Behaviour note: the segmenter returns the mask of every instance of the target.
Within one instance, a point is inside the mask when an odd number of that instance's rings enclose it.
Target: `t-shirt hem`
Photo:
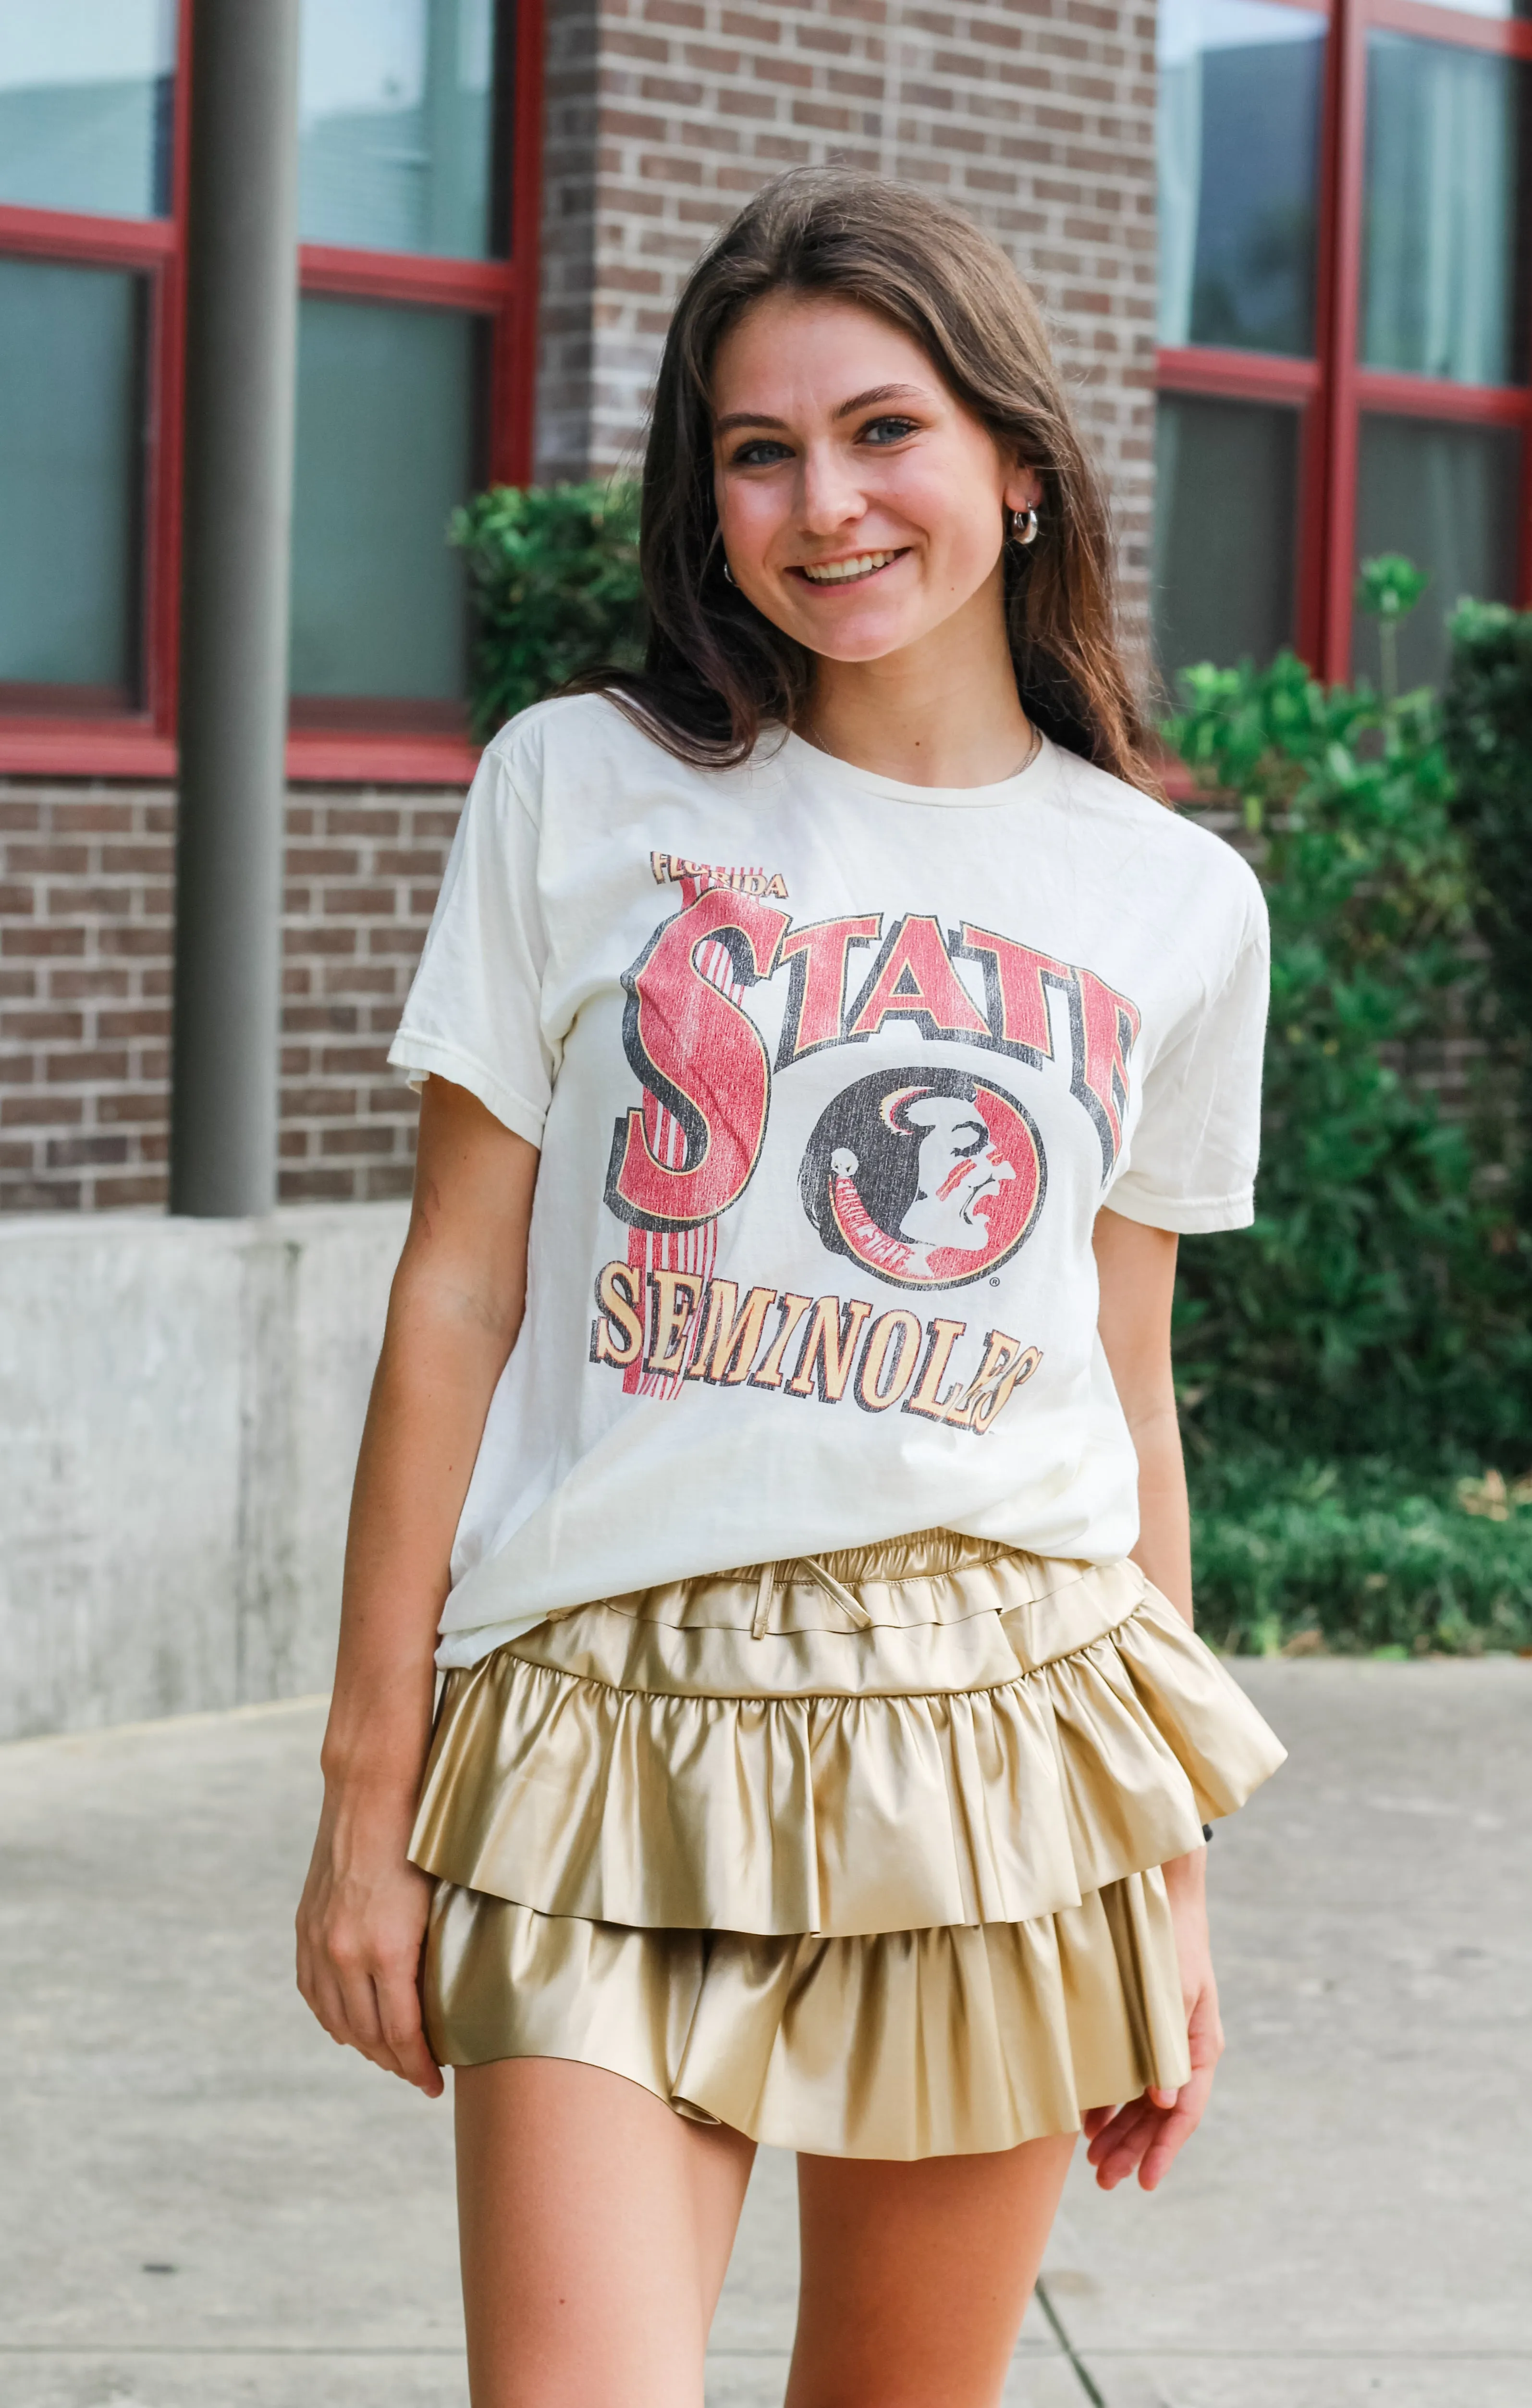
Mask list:
[[[436,1039],[401,1029],[391,1046],[387,1059],[391,1067],[405,1072],[408,1084],[419,1091],[430,1075],[438,1075],[473,1094],[507,1127],[531,1144],[541,1146],[546,1113],[508,1086],[475,1058]]]
[[[437,1671],[469,1670],[498,1648],[513,1641],[550,1617],[544,1612],[534,1612],[495,1623],[439,1632],[434,1660]]]
[[[1254,1219],[1253,1188],[1219,1198],[1176,1198],[1131,1193],[1114,1187],[1105,1198],[1106,1208],[1137,1223],[1179,1234],[1212,1234],[1250,1226]]]

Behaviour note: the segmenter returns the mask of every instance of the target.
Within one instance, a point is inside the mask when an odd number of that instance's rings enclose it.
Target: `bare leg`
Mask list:
[[[898,2163],[799,2157],[802,2268],[798,2324],[785,2408],[980,2408],[997,2402],[1058,2203],[1073,2146],[1073,2136],[1062,2134],[998,2153]]]
[[[702,2408],[706,2344],[752,2163],[754,2144],[738,2132],[691,2124],[641,2086],[605,2071],[565,2060],[528,2057],[460,2070],[455,2078],[459,2217],[472,2408]]]

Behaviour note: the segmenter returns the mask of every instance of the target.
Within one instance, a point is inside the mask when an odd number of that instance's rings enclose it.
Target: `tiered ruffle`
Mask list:
[[[1231,1812],[1281,1760],[1282,1749],[1218,1661],[1130,1562],[1101,1568],[1045,1562],[940,1531],[822,1558],[816,1567],[757,1568],[578,1608],[448,1678],[410,1854],[439,1881],[426,1956],[427,2026],[442,2061],[464,2064],[511,2055],[573,2056],[628,2074],[687,2112],[814,2153],[897,2157],[997,2148],[1078,2125],[1083,2108],[1186,2079],[1184,2015],[1161,1864],[1201,1844],[1202,1821]]]

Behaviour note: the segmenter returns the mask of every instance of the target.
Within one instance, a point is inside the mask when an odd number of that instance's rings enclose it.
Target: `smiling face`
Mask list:
[[[1008,511],[1026,508],[1038,498],[1038,479],[1002,457],[988,429],[953,397],[914,339],[877,314],[839,298],[779,292],[756,303],[721,342],[713,373],[715,496],[723,548],[734,581],[762,613],[809,650],[840,663],[870,661],[908,650],[966,610],[997,611]]]

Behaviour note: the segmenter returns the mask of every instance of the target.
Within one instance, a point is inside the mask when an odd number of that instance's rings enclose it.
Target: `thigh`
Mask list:
[[[908,2164],[799,2157],[802,2261],[799,2320],[785,2408],[992,2408],[998,2401],[1072,2154],[1074,2136],[1062,2134],[995,2154],[929,2158]]]
[[[603,2070],[565,2060],[525,2057],[459,2071],[455,2077],[459,2216],[472,2408],[702,2408],[706,2337],[724,2274],[753,2156],[753,2144],[737,2132],[691,2124],[641,2086]]]

